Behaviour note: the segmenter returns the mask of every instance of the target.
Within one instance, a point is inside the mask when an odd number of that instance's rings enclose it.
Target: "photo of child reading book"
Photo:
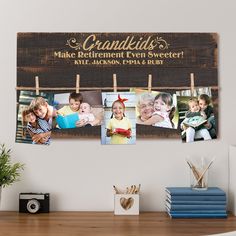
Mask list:
[[[74,92],[70,93],[54,94],[54,102],[58,108],[57,112],[56,121],[56,127],[60,129],[67,129],[83,127],[100,125],[103,118],[103,112],[101,99],[101,95],[98,91],[97,93],[87,91],[78,93]],[[100,100],[98,94],[98,93],[100,94]],[[92,96],[96,94],[96,97]]]
[[[68,102],[70,103],[67,105],[65,105],[57,111],[57,113],[63,116],[70,115],[74,113],[79,111],[81,103],[82,103],[83,99],[83,97],[81,93],[72,92],[69,96]]]
[[[204,111],[201,111],[201,109],[199,105],[199,101],[195,98],[190,98],[188,103],[189,107],[189,109],[186,114],[185,118],[181,124],[181,128],[184,130],[183,135],[185,131],[186,135],[186,142],[193,142],[195,137],[203,138],[204,140],[208,140],[212,139],[207,128],[210,125],[207,121],[207,117]]]
[[[134,107],[135,103],[135,93],[108,93],[103,95],[105,107],[105,123],[102,127],[102,144],[131,144],[135,143],[136,132],[135,125],[135,111]]]
[[[181,136],[183,141],[190,142],[202,140],[209,140],[217,138],[216,133],[216,123],[211,98],[211,89],[206,87],[207,88],[199,88],[194,90],[194,97],[189,96],[192,92],[188,90],[184,91],[177,91],[178,99],[178,107],[180,115],[180,127],[182,131]]]
[[[78,115],[81,103],[82,103],[83,99],[82,94],[80,93],[73,92],[71,93],[70,93],[68,101],[70,103],[67,105],[65,105],[57,111],[57,118],[56,116],[57,127],[62,129],[69,128],[76,128],[79,120],[79,115]]]

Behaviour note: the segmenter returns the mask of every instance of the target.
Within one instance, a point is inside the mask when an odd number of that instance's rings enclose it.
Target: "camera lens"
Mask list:
[[[39,201],[35,200],[37,199],[31,199],[33,200],[29,200],[27,204],[27,209],[30,213],[34,213],[38,212],[39,208],[40,210],[40,205]]]

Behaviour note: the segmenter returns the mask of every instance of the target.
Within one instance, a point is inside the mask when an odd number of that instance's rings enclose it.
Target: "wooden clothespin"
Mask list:
[[[39,95],[39,77],[37,76],[35,76],[35,83],[36,91],[36,95]]]
[[[113,74],[113,92],[117,92],[117,81],[116,74]]]
[[[76,93],[79,93],[80,83],[80,76],[78,73],[76,76]]]
[[[191,89],[191,95],[193,98],[194,94],[194,73],[190,73],[190,77],[191,83],[190,87]]]
[[[151,92],[152,88],[152,76],[150,73],[148,76],[148,92]]]

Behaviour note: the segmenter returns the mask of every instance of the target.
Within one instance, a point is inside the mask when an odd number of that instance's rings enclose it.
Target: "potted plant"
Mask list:
[[[11,149],[7,149],[5,145],[6,144],[0,144],[0,203],[1,201],[1,189],[12,184],[17,181],[19,181],[20,173],[21,170],[23,170],[24,165],[20,163],[11,163]]]

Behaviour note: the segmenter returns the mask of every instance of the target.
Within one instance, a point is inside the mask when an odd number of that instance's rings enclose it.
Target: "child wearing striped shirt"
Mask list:
[[[51,132],[48,125],[47,121],[36,117],[36,116],[33,111],[33,110],[28,108],[28,109],[23,110],[22,114],[23,122],[23,123],[27,125],[27,129],[31,137],[34,137],[35,135],[39,135],[37,140],[35,139],[34,138],[32,144],[42,144],[49,145],[50,143],[50,138]]]

